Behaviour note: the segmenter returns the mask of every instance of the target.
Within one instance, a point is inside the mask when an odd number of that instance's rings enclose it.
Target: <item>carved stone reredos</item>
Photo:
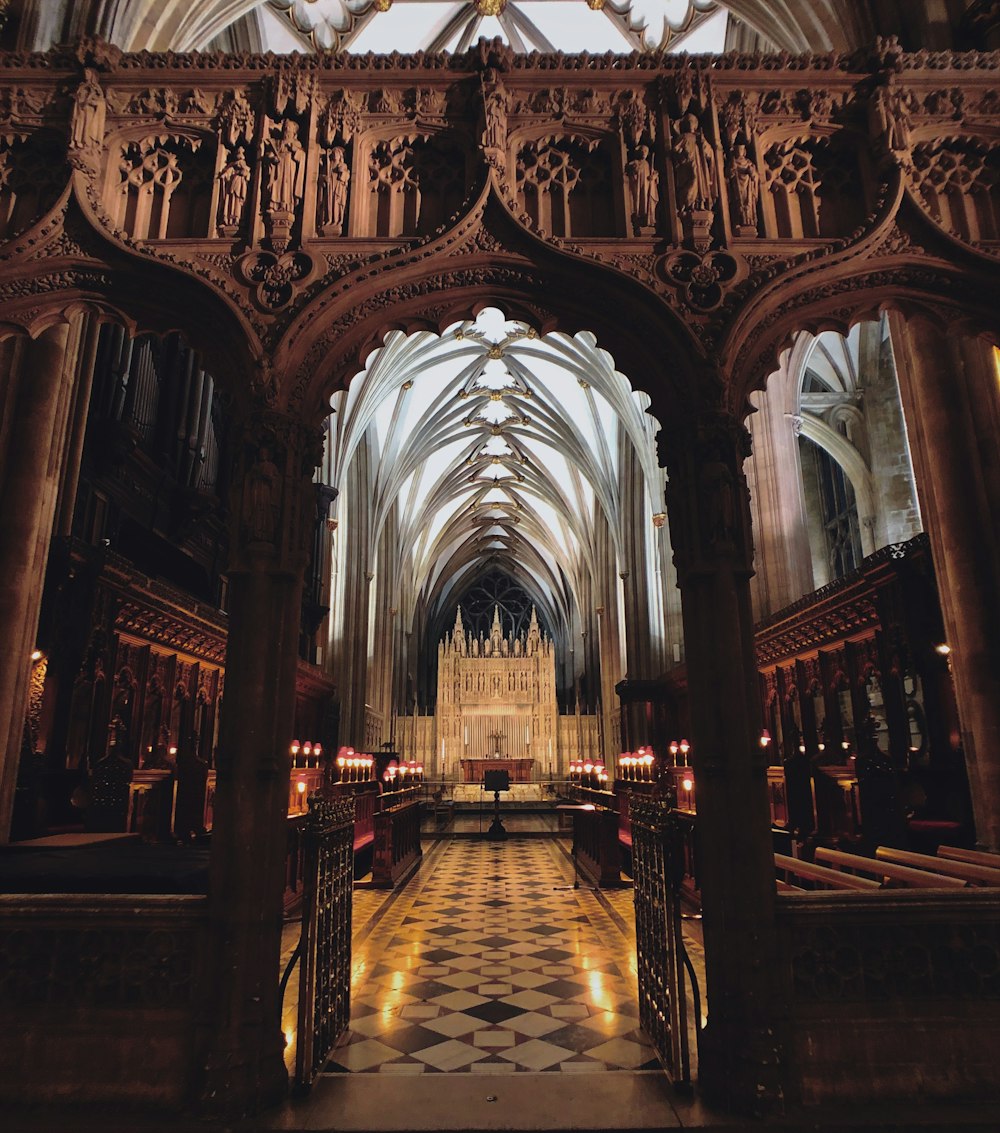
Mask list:
[[[934,274],[970,280],[975,312],[996,285],[1000,224],[997,176],[1000,146],[999,54],[905,53],[886,43],[852,56],[519,56],[498,44],[481,44],[463,55],[298,56],[127,54],[91,40],[43,55],[0,55],[0,295],[42,308],[74,283],[40,271],[37,253],[58,227],[57,202],[69,183],[99,242],[72,270],[98,276],[127,261],[135,278],[184,276],[192,307],[210,305],[274,376],[278,402],[319,396],[311,383],[338,338],[374,342],[391,322],[434,326],[490,294],[548,325],[577,329],[598,294],[616,307],[618,327],[679,326],[691,360],[715,358],[738,384],[759,381],[783,338],[786,312],[862,303],[851,291],[862,257],[879,255],[878,288],[931,294]]]

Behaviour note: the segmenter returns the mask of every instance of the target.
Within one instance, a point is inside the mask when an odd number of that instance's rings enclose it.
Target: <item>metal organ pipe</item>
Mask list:
[[[178,480],[185,481],[184,473],[188,415],[192,382],[197,360],[194,352],[189,350],[186,355],[185,363],[182,369],[180,387],[176,404],[173,429],[175,434],[174,457],[174,467]]]
[[[197,464],[191,480],[191,487],[198,487],[202,477],[206,456],[207,441],[212,429],[212,422],[211,409],[214,391],[214,379],[209,375],[205,373],[199,412],[199,426],[196,439]]]
[[[111,417],[116,420],[122,420],[126,396],[131,370],[134,340],[122,329],[120,345],[117,355],[112,354],[112,370],[114,377],[114,384],[113,401],[111,407]]]

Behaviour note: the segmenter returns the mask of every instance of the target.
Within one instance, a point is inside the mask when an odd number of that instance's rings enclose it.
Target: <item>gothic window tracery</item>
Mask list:
[[[118,169],[119,176],[113,213],[114,222],[134,239],[156,240],[203,237],[208,234],[212,191],[212,176],[199,140],[176,136],[171,138],[149,137],[126,143],[123,147]]]
[[[66,148],[61,139],[46,132],[39,132],[27,138],[8,138],[0,141],[0,240],[10,238],[22,232],[41,217],[53,206],[68,180],[69,172],[65,159]]]
[[[448,221],[460,208],[466,189],[465,153],[446,137],[405,135],[377,142],[372,149],[369,162],[369,191],[372,225],[375,235],[381,237],[421,235],[431,232]]]
[[[505,636],[517,638],[527,634],[533,606],[533,600],[521,585],[504,572],[491,570],[474,585],[464,592],[458,602],[462,610],[464,625],[475,636],[489,637],[495,608],[499,609],[501,624]],[[543,632],[548,632],[540,615],[538,620]]]
[[[913,177],[920,196],[934,219],[946,229],[969,241],[994,240],[1000,237],[1000,147],[971,139],[938,139],[917,146],[913,153]]]
[[[574,237],[617,235],[614,213],[610,161],[602,145],[564,137],[558,140],[542,139],[524,145],[519,152],[517,163],[517,181],[520,204],[541,232],[551,236]]]
[[[798,137],[775,142],[765,150],[764,179],[771,205],[773,235],[784,239],[821,238],[833,236],[859,222],[863,214],[863,203],[857,187],[861,182],[857,159],[852,154],[846,141],[822,137]]]

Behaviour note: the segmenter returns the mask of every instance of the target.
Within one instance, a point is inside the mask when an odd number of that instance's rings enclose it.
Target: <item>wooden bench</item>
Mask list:
[[[777,892],[805,892],[805,890],[798,886],[793,885],[780,879],[776,879]]]
[[[937,856],[941,858],[985,866],[996,869],[1000,869],[1000,854],[989,852],[947,846],[940,846],[937,851]]]
[[[944,859],[930,855],[889,847],[878,847],[876,851],[876,858],[901,865],[908,866],[962,879],[967,882],[982,886],[1000,887],[1000,858],[997,866],[992,868],[977,864]]]
[[[881,877],[884,887],[951,889],[968,887],[968,883],[963,879],[896,864],[874,858],[819,847],[815,854],[817,864],[823,863],[837,869],[860,870]]]
[[[776,870],[835,889],[865,890],[880,889],[882,885],[878,881],[833,869],[784,855],[775,854],[774,858]],[[781,882],[779,878],[779,890],[781,890]]]

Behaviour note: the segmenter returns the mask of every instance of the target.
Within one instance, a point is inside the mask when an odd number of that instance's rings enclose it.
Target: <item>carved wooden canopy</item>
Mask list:
[[[543,330],[593,330],[664,421],[684,408],[712,405],[741,413],[795,330],[840,329],[885,305],[928,307],[974,332],[995,334],[1000,238],[1000,54],[902,52],[890,41],[850,56],[517,56],[496,41],[460,55],[316,56],[125,54],[101,42],[84,41],[49,53],[0,57],[0,316],[8,326],[35,330],[79,302],[97,305],[137,330],[182,329],[236,394],[261,395],[274,407],[317,418],[390,328],[441,328],[491,303]]]

